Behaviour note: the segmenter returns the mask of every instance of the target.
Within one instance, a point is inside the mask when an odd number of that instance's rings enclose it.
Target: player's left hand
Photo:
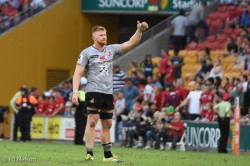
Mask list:
[[[137,21],[137,29],[138,29],[142,32],[144,32],[147,28],[148,30],[148,24],[145,22],[139,23],[141,22]]]

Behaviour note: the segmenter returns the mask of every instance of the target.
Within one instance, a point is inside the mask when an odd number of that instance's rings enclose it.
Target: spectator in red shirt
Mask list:
[[[201,115],[202,121],[209,122],[213,122],[215,119],[215,113],[213,109],[211,104],[209,104],[207,105],[208,109],[207,110],[203,110],[201,113]]]
[[[205,86],[202,93],[200,98],[200,102],[201,108],[200,107],[201,115],[203,111],[208,111],[210,107],[213,107],[214,95],[214,93],[212,91],[212,86],[213,86],[212,82],[208,81],[206,81],[205,84]]]
[[[154,101],[156,105],[156,110],[159,111],[162,109],[162,102],[163,96],[162,87],[158,87],[158,86],[154,88],[155,92],[155,96]]]
[[[175,68],[172,61],[170,60],[168,60],[168,64],[167,62],[168,66],[166,72],[167,73],[165,77],[165,83],[166,81],[165,85],[168,85],[173,84],[175,73]]]
[[[166,104],[166,100],[168,97],[170,93],[169,89],[170,91],[170,87],[168,85],[167,87],[166,85],[165,90],[162,91],[162,106],[163,108]]]
[[[164,106],[165,107],[169,106],[173,106],[175,108],[181,103],[182,99],[180,95],[176,93],[174,87],[171,87],[170,89],[170,93],[168,97],[167,99],[166,97],[166,102]]]
[[[13,8],[10,3],[11,2],[6,1],[8,2],[6,2],[2,5],[2,9],[1,9],[3,14],[6,16],[10,16],[9,15],[11,12]]]
[[[165,82],[164,80],[165,78],[168,65],[169,56],[166,51],[162,49],[161,52],[162,58],[160,62],[159,70],[160,76],[160,81],[163,86],[164,88],[165,86]]]
[[[45,99],[46,99],[45,95],[41,95],[43,96],[39,96],[38,100],[38,104],[36,108],[36,115],[45,115],[46,111],[47,105],[48,104]]]
[[[55,109],[53,115],[64,115],[64,110],[65,110],[64,106],[65,102],[63,96],[62,97],[60,89],[54,89],[54,93],[53,94],[55,98]]]
[[[185,86],[184,88],[183,82],[184,84],[183,79],[180,78],[178,79],[174,82],[175,90],[176,94],[180,95],[182,98],[183,101],[188,95],[189,93],[189,91]]]
[[[178,112],[177,111],[174,115],[174,118],[170,124],[169,126],[167,123],[166,127],[169,129],[170,137],[170,141],[172,141],[172,145],[171,149],[174,150],[176,149],[176,143],[179,142],[184,132],[184,124],[181,120],[181,114]]]
[[[55,97],[54,96],[50,96],[49,99],[46,110],[47,110],[46,113],[48,115],[53,115],[55,110]]]

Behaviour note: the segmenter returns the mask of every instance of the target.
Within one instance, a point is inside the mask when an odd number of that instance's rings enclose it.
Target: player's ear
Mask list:
[[[96,33],[92,33],[92,38],[95,42],[96,40]]]

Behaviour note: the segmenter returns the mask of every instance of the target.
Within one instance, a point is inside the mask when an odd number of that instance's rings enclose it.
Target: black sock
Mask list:
[[[111,151],[107,151],[105,152],[104,150],[104,156],[105,158],[109,158],[113,156],[112,155]]]
[[[105,158],[109,158],[113,156],[110,149],[111,147],[111,143],[106,143],[108,144],[102,144],[104,151],[104,156]]]
[[[87,146],[86,150],[88,155],[89,154],[93,156],[93,148],[88,148]]]

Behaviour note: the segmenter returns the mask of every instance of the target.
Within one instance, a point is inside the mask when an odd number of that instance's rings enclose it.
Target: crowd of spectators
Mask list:
[[[218,114],[214,111],[214,106],[223,100],[223,96],[227,96],[227,100],[229,100],[232,106],[232,113],[236,108],[235,98],[239,97],[239,105],[241,112],[242,122],[250,122],[250,107],[249,103],[250,87],[250,74],[246,67],[242,72],[244,74],[236,78],[224,76],[226,74],[219,58],[213,59],[210,55],[210,50],[206,49],[202,55],[198,55],[197,62],[202,64],[201,70],[197,72],[195,80],[190,83],[192,88],[185,87],[182,77],[182,66],[185,65],[182,56],[181,57],[176,49],[171,57],[166,51],[162,50],[162,56],[160,62],[155,62],[150,55],[146,55],[144,63],[138,64],[134,61],[131,62],[131,67],[127,73],[127,77],[124,89],[119,92],[114,94],[115,100],[115,116],[118,122],[117,126],[119,134],[118,138],[122,143],[123,146],[132,147],[156,148],[165,149],[165,142],[175,140],[173,145],[182,138],[180,133],[183,133],[182,125],[177,126],[173,128],[169,128],[173,122],[178,121],[183,125],[182,120],[190,120],[204,122],[216,122],[218,118]],[[249,64],[249,60],[247,60],[245,65]],[[230,119],[233,120],[233,113]],[[176,138],[172,133],[171,132],[176,134]],[[178,118],[174,119],[176,115]]]
[[[28,18],[47,7],[48,6],[57,1],[58,0],[0,0],[0,34],[12,27],[18,24],[24,20]]]

